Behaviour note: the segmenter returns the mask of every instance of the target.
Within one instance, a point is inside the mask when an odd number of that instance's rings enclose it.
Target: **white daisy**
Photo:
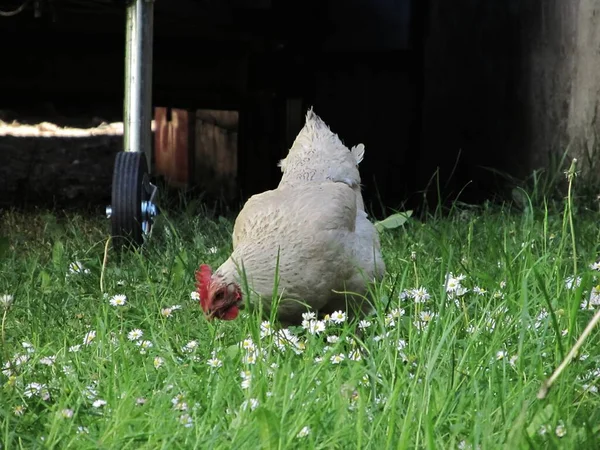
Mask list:
[[[78,261],[76,261],[69,264],[69,273],[67,274],[89,274],[90,270],[84,267],[82,263]]]
[[[135,341],[140,339],[143,335],[143,331],[140,329],[134,329],[130,331],[129,331],[127,335],[128,339],[131,341]]]
[[[249,352],[244,356],[243,361],[245,364],[249,364],[251,365],[256,363],[257,357],[255,352]]]
[[[560,420],[555,430],[555,432],[556,436],[560,438],[564,437],[567,433],[567,430],[562,420]]]
[[[27,353],[33,353],[35,352],[35,348],[34,348],[33,344],[32,344],[28,342],[22,342],[22,347],[26,349]]]
[[[178,419],[179,423],[184,426],[184,427],[189,428],[193,426],[193,420],[189,413],[188,415],[186,412],[186,414],[182,414]]]
[[[251,382],[251,373],[248,371],[241,371],[240,375],[242,379],[241,386],[242,389],[246,389],[250,388]]]
[[[147,340],[140,340],[136,342],[136,345],[140,347],[140,354],[146,354],[148,349],[153,347],[153,343],[151,341]]]
[[[468,292],[468,289],[461,285],[454,290],[453,295],[457,297],[460,297],[464,295]]]
[[[39,361],[40,363],[44,365],[51,366],[55,363],[56,357],[57,356],[49,356],[47,357],[42,357]]]
[[[349,353],[348,358],[351,360],[356,361],[360,361],[362,358],[361,354],[359,350],[353,350]]]
[[[415,302],[416,303],[426,303],[431,297],[430,295],[424,287],[420,287],[411,291],[411,295]]]
[[[370,321],[366,320],[361,320],[358,325],[359,328],[361,329],[365,329],[371,326],[372,324]]]
[[[89,400],[95,400],[98,394],[95,384],[91,384],[82,389],[82,394]]]
[[[258,399],[254,398],[250,398],[249,400],[246,400],[242,403],[241,408],[243,410],[248,408],[249,406],[251,410],[255,410],[259,405],[259,403]]]
[[[338,324],[342,323],[346,321],[346,313],[345,313],[340,310],[336,311],[331,314],[331,321],[332,321]]]
[[[207,359],[207,364],[212,368],[218,368],[222,367],[222,363],[223,364],[221,360],[217,358],[212,358],[208,360]]]
[[[390,310],[389,315],[389,316],[393,318],[397,318],[401,317],[405,315],[405,310],[402,308],[394,308]]]
[[[173,405],[175,408],[175,405],[182,403],[185,399],[185,395],[182,393],[180,393],[171,399],[172,406]]]
[[[339,364],[345,360],[345,355],[342,353],[339,354],[331,356],[330,361],[333,364]]]
[[[580,286],[581,281],[581,277],[576,277],[570,276],[565,279],[565,284],[566,288],[572,290]]]
[[[251,338],[247,338],[242,341],[240,345],[241,345],[242,348],[248,351],[253,351],[257,348],[256,347],[252,339]]]
[[[110,300],[109,302],[111,306],[123,306],[127,303],[127,299],[126,295],[120,294],[116,295],[114,295]]]
[[[309,426],[305,426],[297,433],[296,437],[298,438],[302,438],[307,436],[310,434],[311,430]]]
[[[486,290],[478,286],[476,286],[473,288],[473,292],[476,294],[481,296],[486,294],[487,292]]]
[[[189,342],[182,347],[182,351],[186,353],[190,353],[194,351],[197,347],[198,346],[198,342],[194,340],[193,340]]]
[[[91,330],[84,336],[83,343],[85,345],[89,345],[95,339],[96,335],[96,331],[92,330]]]
[[[263,321],[260,326],[260,336],[261,338],[272,335],[273,333],[273,329],[269,321]]]
[[[452,273],[449,273],[446,277],[446,282],[445,286],[447,292],[453,292],[455,291],[461,286],[460,279],[454,277]]]
[[[179,402],[178,402],[173,405],[173,409],[180,411],[186,411],[189,409],[188,406],[187,402],[181,401]]]
[[[8,309],[11,305],[13,303],[14,297],[8,294],[4,294],[0,296],[0,307],[3,307],[4,309]]]
[[[325,331],[326,326],[325,325],[325,321],[317,320],[311,320],[307,327],[305,328],[312,334],[319,334]]]
[[[306,312],[302,314],[303,321],[304,320],[308,320],[306,321],[315,320],[316,318],[316,314],[313,312]]]
[[[419,313],[419,317],[422,322],[424,322],[428,323],[433,320],[436,316],[436,313],[429,311],[422,311]]]

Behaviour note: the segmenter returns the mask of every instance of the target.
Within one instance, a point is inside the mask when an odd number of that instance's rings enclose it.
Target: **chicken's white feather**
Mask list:
[[[278,164],[283,173],[280,185],[292,185],[301,182],[316,182],[325,181],[328,177],[333,181],[351,183],[351,188],[360,185],[360,177],[358,166],[364,155],[364,145],[360,144],[354,147],[352,151],[347,148],[338,137],[311,108],[307,111],[305,124],[296,138],[285,159],[280,160]]]

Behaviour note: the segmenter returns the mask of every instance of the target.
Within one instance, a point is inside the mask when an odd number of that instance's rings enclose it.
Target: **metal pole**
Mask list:
[[[153,40],[153,12],[154,0],[132,0],[127,7],[126,14],[125,84],[124,113],[124,152],[145,152],[149,171],[151,171],[152,144],[151,140],[152,100],[152,62]]]

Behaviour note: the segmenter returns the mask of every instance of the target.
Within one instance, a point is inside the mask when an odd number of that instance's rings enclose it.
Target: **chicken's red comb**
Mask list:
[[[207,264],[202,264],[199,269],[195,274],[197,291],[200,297],[200,304],[205,312],[207,308],[208,298],[208,294],[212,273],[211,269]]]

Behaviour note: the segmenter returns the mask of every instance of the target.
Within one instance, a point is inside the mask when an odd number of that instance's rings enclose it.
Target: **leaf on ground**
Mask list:
[[[374,224],[378,232],[381,232],[386,229],[394,229],[399,227],[403,225],[408,219],[412,214],[412,209],[407,211],[393,214],[382,220],[377,222]]]

